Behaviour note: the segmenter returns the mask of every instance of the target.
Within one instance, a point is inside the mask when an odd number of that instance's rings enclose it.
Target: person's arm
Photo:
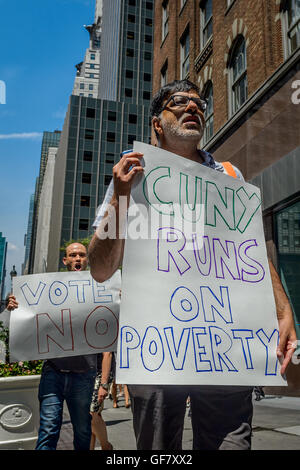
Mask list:
[[[272,282],[275,301],[279,328],[279,342],[277,350],[277,356],[281,364],[281,374],[284,375],[287,367],[297,346],[297,339],[294,322],[292,309],[277,272],[272,262],[269,260],[270,273]]]
[[[113,168],[114,193],[111,200],[110,205],[99,225],[89,245],[88,252],[90,269],[92,277],[98,282],[103,282],[111,277],[119,267],[122,261],[124,248],[124,233],[126,225],[127,216],[131,187],[136,174],[143,171],[140,161],[143,155],[138,152],[131,152],[125,154]]]
[[[101,383],[106,384],[104,383],[108,383],[111,368],[112,358],[112,353],[110,352],[103,352],[102,355],[101,377]],[[99,402],[101,402],[105,399],[108,394],[108,391],[103,388],[100,383],[100,385],[98,391],[98,398]]]

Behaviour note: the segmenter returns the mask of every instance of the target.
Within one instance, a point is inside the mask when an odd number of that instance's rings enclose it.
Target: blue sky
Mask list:
[[[1,172],[0,197],[0,231],[6,238],[8,243],[7,264],[7,278],[6,287],[10,288],[10,272],[14,263],[19,274],[21,274],[21,265],[24,259],[24,236],[27,226],[30,196],[34,191],[36,176],[38,176],[42,135],[43,131],[61,130],[73,85],[76,72],[75,65],[83,60],[86,49],[89,43],[89,36],[83,25],[92,23],[94,19],[95,0],[18,0],[14,1],[0,0],[0,80],[6,84],[6,104],[0,104],[0,150]]]

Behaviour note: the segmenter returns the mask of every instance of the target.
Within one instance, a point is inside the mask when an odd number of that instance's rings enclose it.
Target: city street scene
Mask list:
[[[19,450],[84,451],[101,456],[101,463],[136,467],[146,465],[195,464],[201,451],[233,450],[270,451],[300,451],[300,0],[50,0],[10,3],[0,0],[1,11],[0,116],[0,150],[2,169],[0,221],[0,450],[20,455]]]

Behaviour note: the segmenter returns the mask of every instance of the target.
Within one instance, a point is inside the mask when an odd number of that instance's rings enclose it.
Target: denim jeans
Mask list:
[[[96,371],[91,369],[90,371],[83,373],[64,373],[48,368],[42,372],[39,390],[40,412],[40,425],[36,447],[36,450],[55,450],[57,445],[61,428],[63,415],[63,404],[65,399],[67,404],[73,428],[74,438],[73,442],[75,450],[89,450],[91,435],[91,423],[90,406],[95,379]]]

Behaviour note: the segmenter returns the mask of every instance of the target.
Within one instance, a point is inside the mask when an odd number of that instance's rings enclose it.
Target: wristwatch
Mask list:
[[[106,390],[107,392],[109,388],[109,384],[107,383],[101,383],[100,386]]]

